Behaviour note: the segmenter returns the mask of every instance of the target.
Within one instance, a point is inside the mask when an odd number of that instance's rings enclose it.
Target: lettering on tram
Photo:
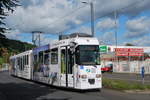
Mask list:
[[[102,89],[101,74],[100,61],[99,44],[98,40],[94,37],[92,37],[89,35],[82,33],[72,33],[74,34],[66,35],[62,35],[59,37],[59,41],[54,43],[50,43],[47,45],[35,48],[32,50],[26,51],[24,52],[10,57],[10,62],[11,66],[10,71],[11,75],[24,78],[29,80],[33,80],[39,82],[60,87],[64,87],[69,88],[84,90],[93,89]]]

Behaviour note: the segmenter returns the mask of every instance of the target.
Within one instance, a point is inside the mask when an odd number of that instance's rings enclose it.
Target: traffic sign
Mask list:
[[[100,50],[100,52],[107,52],[108,48],[106,45],[102,45],[104,46],[99,46]]]

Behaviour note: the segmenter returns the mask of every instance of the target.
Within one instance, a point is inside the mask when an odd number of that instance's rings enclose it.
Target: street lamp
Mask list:
[[[93,2],[81,2],[85,4],[90,4],[91,12],[91,32],[93,38],[94,36],[94,30],[95,32],[94,28],[95,30],[94,23],[94,9]]]

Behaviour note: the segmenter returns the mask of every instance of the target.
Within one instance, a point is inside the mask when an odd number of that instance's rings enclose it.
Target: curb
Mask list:
[[[124,90],[125,93],[130,93],[133,94],[131,93],[143,94],[150,94],[150,90]]]

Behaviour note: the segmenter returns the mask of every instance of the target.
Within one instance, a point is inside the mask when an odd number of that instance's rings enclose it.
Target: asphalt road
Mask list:
[[[48,86],[28,81],[13,77],[8,74],[8,72],[0,72],[0,100],[150,100],[150,94],[133,94],[125,93],[117,91],[106,89],[103,88],[101,92],[97,91],[88,91],[83,93],[74,91],[65,90]]]

